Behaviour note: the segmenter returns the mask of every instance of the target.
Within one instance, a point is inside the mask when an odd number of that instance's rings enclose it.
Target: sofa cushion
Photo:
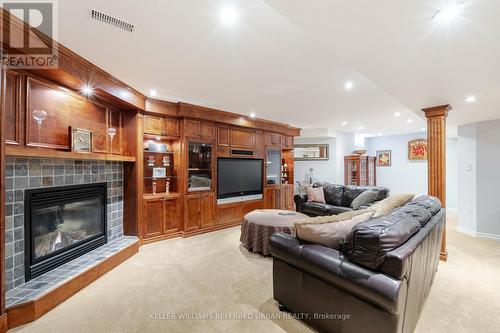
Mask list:
[[[344,186],[342,185],[332,184],[325,182],[318,182],[313,185],[316,187],[323,187],[324,194],[326,203],[335,206],[342,206],[342,199],[344,192]]]
[[[310,218],[306,220],[297,222],[295,224],[295,229],[297,237],[301,240],[316,244],[321,244],[338,250],[344,242],[345,238],[356,224],[366,221],[373,215],[374,211],[367,211],[361,214],[353,216],[334,216]]]
[[[374,202],[377,196],[378,196],[378,192],[377,191],[367,190],[362,193],[353,200],[350,206],[353,210],[359,210],[361,206],[365,206]]]
[[[331,215],[328,213],[328,209],[333,207],[333,206],[326,204],[319,203],[313,202],[303,202],[302,204],[302,208],[301,212],[302,212],[309,215]]]
[[[392,214],[373,219],[356,225],[349,236],[347,237],[343,246],[343,250],[349,257],[351,261],[365,267],[376,270],[382,264],[385,258],[385,254],[402,245],[420,229],[420,223],[416,218],[410,215],[400,214],[394,211]]]
[[[344,190],[344,194],[342,198],[342,206],[346,207],[350,207],[353,200],[360,195],[360,194],[369,189],[369,187],[361,186],[355,186],[351,185],[349,186],[345,186]]]
[[[374,201],[380,201],[388,197],[389,195],[389,189],[384,187],[374,187],[371,189],[378,192],[378,194]]]
[[[323,189],[322,187],[312,188],[314,187],[306,187],[307,194],[308,198],[308,202],[313,202],[325,204],[326,203],[325,200]]]
[[[328,215],[336,215],[344,213],[353,211],[352,208],[339,206],[333,206],[329,205],[327,209]]]
[[[374,218],[390,214],[395,209],[402,206],[414,198],[414,194],[397,194],[376,203],[370,207],[375,210]]]

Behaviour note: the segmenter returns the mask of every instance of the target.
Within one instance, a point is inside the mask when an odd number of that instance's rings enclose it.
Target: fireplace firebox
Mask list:
[[[106,210],[107,202],[107,183],[95,183],[81,185],[25,190],[25,277],[26,281],[43,274],[96,248],[103,245],[107,242]]]

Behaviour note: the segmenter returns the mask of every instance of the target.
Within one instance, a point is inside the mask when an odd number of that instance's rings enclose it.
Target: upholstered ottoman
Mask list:
[[[269,243],[272,234],[276,232],[282,232],[295,235],[294,224],[296,221],[310,218],[304,214],[296,212],[284,210],[266,209],[258,209],[260,210],[255,210],[245,215],[241,228],[241,232],[240,241],[245,248],[252,252],[259,252],[266,256],[271,254]]]

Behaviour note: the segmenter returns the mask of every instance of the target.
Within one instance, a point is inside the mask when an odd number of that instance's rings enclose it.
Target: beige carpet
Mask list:
[[[207,332],[312,332],[308,327],[293,319],[279,318],[266,319],[263,315],[280,314],[272,297],[272,263],[270,259],[247,253],[239,244],[239,227],[184,239],[175,239],[143,246],[139,253],[35,322],[13,330],[17,332]],[[500,325],[500,242],[476,239],[456,232],[454,224],[455,217],[450,214],[448,226],[449,262],[441,264],[432,290],[417,328],[417,332],[498,332]],[[233,315],[246,316],[248,319],[168,319],[176,314],[177,318],[181,315],[229,316]]]

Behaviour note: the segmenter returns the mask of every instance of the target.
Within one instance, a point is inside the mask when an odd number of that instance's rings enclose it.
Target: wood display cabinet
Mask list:
[[[184,202],[184,233],[189,234],[201,230],[213,227],[215,222],[215,197],[213,192],[206,192],[205,193],[201,193],[185,195]]]
[[[180,214],[179,194],[165,194],[157,195],[145,194],[143,201],[143,238],[144,242],[160,240],[178,235],[181,231]]]
[[[145,115],[144,120],[143,130],[144,134],[149,134],[159,136],[180,136],[179,122],[177,119],[168,117],[161,117]]]
[[[345,156],[344,161],[345,183],[346,185],[369,186],[376,186],[376,157],[370,156],[348,155],[350,156]]]
[[[294,193],[293,176],[293,150],[289,149],[281,149],[281,146],[272,146],[266,148],[266,183],[264,191],[264,207],[268,209],[275,209],[294,210],[294,206],[293,197]]]

